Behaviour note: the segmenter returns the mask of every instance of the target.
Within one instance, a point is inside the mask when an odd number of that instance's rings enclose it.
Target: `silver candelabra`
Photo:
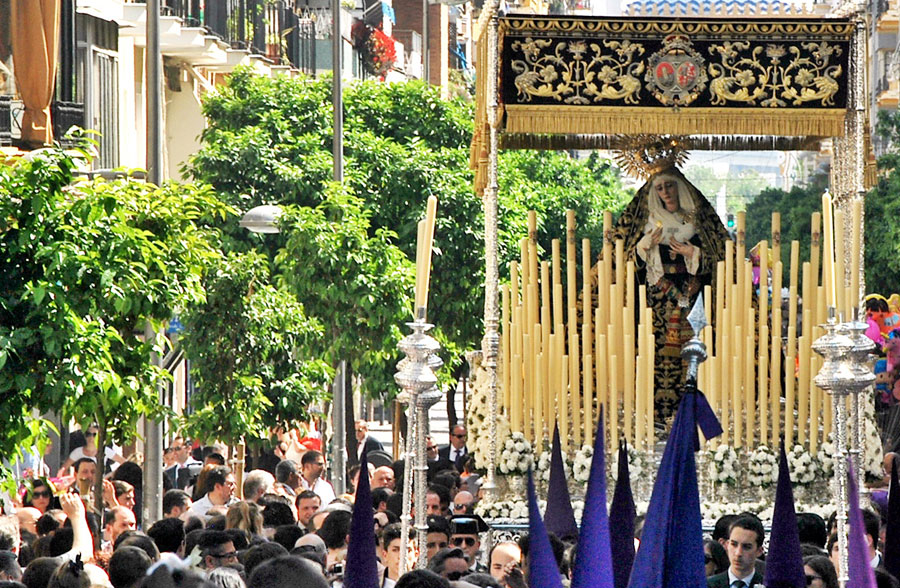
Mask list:
[[[425,322],[425,309],[421,308],[417,313],[417,320],[406,325],[413,331],[401,340],[399,347],[407,356],[398,363],[398,371],[395,375],[395,380],[403,389],[396,400],[407,403],[407,427],[403,484],[403,509],[401,519],[401,541],[400,576],[407,571],[407,557],[409,542],[410,507],[412,494],[415,499],[415,524],[419,554],[416,568],[422,569],[426,564],[426,540],[427,530],[425,502],[427,469],[426,442],[425,438],[428,432],[428,410],[443,397],[437,385],[437,379],[434,372],[442,366],[443,362],[437,354],[440,347],[437,341],[425,333],[434,326]]]

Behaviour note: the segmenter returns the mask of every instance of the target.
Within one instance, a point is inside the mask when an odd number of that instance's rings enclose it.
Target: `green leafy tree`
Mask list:
[[[159,186],[128,179],[109,181],[75,181],[73,173],[78,162],[60,150],[47,149],[0,169],[0,186],[5,195],[0,204],[0,320],[0,452],[10,457],[32,441],[38,428],[31,420],[32,411],[58,413],[63,420],[99,424],[98,447],[109,441],[125,443],[134,437],[141,416],[159,417],[158,385],[166,376],[152,358],[166,350],[162,322],[170,318],[172,310],[203,299],[201,271],[218,254],[212,222],[230,213],[208,188],[171,184]]]
[[[471,103],[461,99],[442,100],[439,89],[416,81],[402,84],[355,83],[345,91],[345,191],[340,197],[327,185],[331,178],[332,117],[329,79],[256,78],[247,70],[239,70],[204,106],[209,121],[200,151],[191,159],[187,170],[196,178],[213,184],[226,201],[244,210],[264,202],[302,206],[293,213],[303,219],[342,214],[362,221],[369,240],[378,238],[398,249],[408,261],[415,258],[416,224],[423,217],[426,200],[432,193],[439,198],[428,312],[438,325],[434,333],[442,345],[446,367],[439,375],[444,377],[462,364],[462,351],[478,345],[483,334],[483,205],[472,189],[473,175],[468,165],[473,113]],[[577,160],[564,153],[503,153],[504,171],[516,178],[502,188],[501,247],[506,260],[516,255],[518,239],[525,236],[525,210],[530,206],[539,210],[543,246],[549,250],[549,238],[565,236],[565,207],[578,208],[579,234],[598,237],[602,228],[602,209],[626,196],[613,172],[600,159]],[[341,292],[337,289],[354,283],[347,275],[331,286],[324,276],[299,268],[300,260],[314,267],[332,264],[328,250],[300,249],[304,255],[277,255],[276,270],[297,294],[309,315],[320,319],[329,338],[331,326],[346,324],[345,307],[336,303],[340,296],[355,295],[353,288]],[[392,358],[365,364],[367,388],[375,394],[397,391],[392,381],[398,333],[355,342],[375,358]],[[329,226],[302,222],[299,227],[289,222],[279,239],[268,239],[265,247],[274,256],[298,231],[313,243],[315,232]],[[390,320],[397,330],[411,315],[411,305],[397,315],[391,301],[392,308],[368,319]],[[307,296],[327,287],[333,304],[313,304]],[[368,276],[364,279],[392,283],[398,268],[382,267],[388,277]],[[246,247],[252,237],[235,233],[236,247]],[[377,268],[353,261],[349,268],[369,271]],[[529,163],[530,175],[515,172],[516,165]],[[390,333],[385,323],[376,332]],[[376,376],[375,367],[385,371]]]
[[[790,241],[797,240],[800,244],[800,261],[809,260],[811,232],[811,215],[821,209],[821,196],[828,184],[828,174],[819,174],[812,177],[810,183],[805,186],[795,186],[789,192],[779,189],[769,188],[764,190],[748,204],[746,212],[746,240],[749,248],[762,240],[768,240],[771,248],[771,214],[776,211],[781,213],[782,262],[786,272],[790,262]],[[787,287],[787,273],[783,281]]]
[[[760,192],[769,186],[769,182],[757,171],[753,169],[743,169],[738,173],[737,177],[729,180],[727,187],[727,206],[729,211],[737,212],[746,210],[749,205]]]
[[[180,341],[190,361],[196,389],[190,398],[192,410],[185,418],[185,430],[195,438],[224,440],[234,446],[243,439],[251,440],[266,439],[269,427],[309,420],[309,406],[322,398],[325,385],[333,375],[331,368],[312,354],[310,349],[322,345],[323,327],[317,320],[307,318],[303,307],[291,293],[269,284],[269,264],[261,254],[231,252],[204,277],[206,301],[190,306],[183,315],[184,333]]]
[[[726,181],[717,175],[711,166],[694,165],[688,166],[684,169],[684,175],[708,200],[714,204],[717,195]]]
[[[867,195],[865,201],[865,269],[866,291],[888,295],[899,290],[897,277],[900,273],[900,225],[897,221],[900,216],[900,200],[896,197],[900,189],[900,154],[895,147],[879,158],[878,167],[882,173],[877,184]],[[881,136],[891,141],[891,145],[897,145],[900,140],[900,115],[896,112],[881,111],[879,115],[877,131]]]

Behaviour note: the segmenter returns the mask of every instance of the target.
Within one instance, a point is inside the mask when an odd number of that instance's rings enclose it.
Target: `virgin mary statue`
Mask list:
[[[623,239],[626,260],[634,261],[638,283],[646,285],[647,302],[653,309],[653,329],[655,337],[655,415],[657,422],[663,422],[676,411],[685,369],[680,355],[681,346],[693,335],[687,316],[697,296],[705,285],[715,284],[716,263],[724,259],[724,244],[729,235],[715,211],[704,196],[673,166],[651,176],[627,206],[615,225],[612,238]]]

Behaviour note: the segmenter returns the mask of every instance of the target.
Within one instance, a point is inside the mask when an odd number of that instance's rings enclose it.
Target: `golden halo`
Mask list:
[[[615,138],[614,157],[619,166],[626,174],[642,179],[647,179],[654,174],[674,166],[679,167],[687,160],[690,143],[688,137],[671,135],[620,135]]]

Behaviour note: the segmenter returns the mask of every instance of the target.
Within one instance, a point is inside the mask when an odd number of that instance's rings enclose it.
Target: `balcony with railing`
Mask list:
[[[263,57],[272,65],[290,67],[312,74],[316,68],[316,38],[322,39],[323,28],[314,14],[319,9],[301,0],[161,0],[161,43],[164,54],[172,54],[183,58],[189,63],[209,64],[215,61],[228,61],[225,54],[230,50]],[[122,31],[125,35],[144,36],[145,3],[131,2],[126,4],[125,17],[136,26]]]

